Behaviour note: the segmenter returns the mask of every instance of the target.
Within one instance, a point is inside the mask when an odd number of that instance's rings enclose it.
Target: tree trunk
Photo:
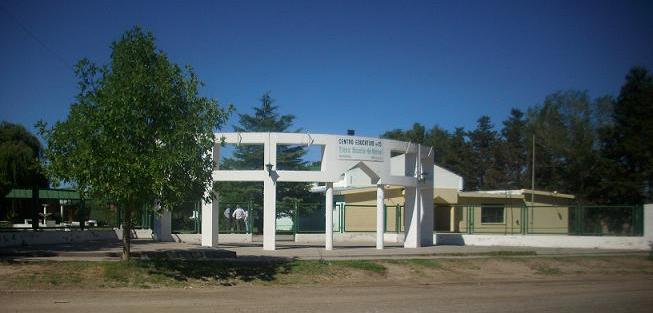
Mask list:
[[[123,232],[122,234],[123,250],[121,259],[124,261],[129,261],[130,257],[131,240],[130,236],[132,227],[131,222],[131,215],[129,209],[125,209],[123,219],[122,228]]]

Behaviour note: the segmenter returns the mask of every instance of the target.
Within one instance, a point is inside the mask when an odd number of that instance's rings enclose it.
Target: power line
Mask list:
[[[57,53],[41,40],[25,25],[13,14],[6,8],[0,5],[0,9],[6,13],[23,31],[35,41],[45,50],[54,56],[60,63],[62,65],[68,70],[70,70],[72,66],[60,55]]]

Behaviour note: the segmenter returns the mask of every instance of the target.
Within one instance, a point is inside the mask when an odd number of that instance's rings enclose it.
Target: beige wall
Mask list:
[[[345,231],[376,231],[376,189],[367,191],[347,194],[343,194],[346,205],[345,214]],[[404,199],[401,188],[396,187],[394,188],[389,188],[385,190],[386,219],[386,230],[390,232],[395,231],[397,223],[396,210],[396,205],[400,206],[399,219],[400,231],[403,231],[403,207]]]
[[[557,234],[562,233],[568,233],[569,227],[569,213],[573,210],[570,205],[573,203],[573,199],[553,197],[554,196],[535,195],[534,202],[530,202],[531,198],[528,193],[525,197],[526,204],[528,205],[528,229],[529,233]]]
[[[568,232],[569,216],[569,208],[565,203],[571,202],[571,199],[559,199],[554,197],[540,196],[536,196],[533,203],[527,202],[520,198],[505,199],[495,198],[482,198],[460,197],[461,213],[462,217],[458,224],[459,232],[467,232],[468,221],[468,215],[473,215],[473,233],[486,233],[519,234],[524,221],[523,220],[525,214],[523,210],[527,210],[528,233],[556,234]],[[482,210],[480,206],[484,204],[495,205],[504,205],[504,223],[482,223],[481,218]],[[524,205],[528,205],[527,209]]]
[[[499,196],[468,196],[460,195],[454,190],[446,190],[440,189],[435,191],[434,200],[434,231],[467,232],[468,218],[473,217],[473,233],[521,234],[524,214],[527,214],[527,220],[529,233],[555,234],[568,232],[569,216],[569,205],[574,199],[553,196],[535,195],[531,207],[530,194],[512,198],[507,198]],[[371,188],[367,190],[347,193],[343,195],[346,203],[345,220],[346,231],[376,231],[376,188]],[[395,231],[395,226],[397,222],[395,205],[400,205],[400,219],[399,224],[403,232],[403,209],[404,199],[401,188],[395,187],[385,190],[386,218],[386,231]],[[504,205],[504,221],[500,223],[481,223],[482,212],[481,205]],[[528,205],[527,212],[523,211],[525,205]]]

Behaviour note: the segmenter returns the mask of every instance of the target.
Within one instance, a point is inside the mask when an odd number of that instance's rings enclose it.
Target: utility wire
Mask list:
[[[62,56],[57,53],[41,40],[25,25],[13,14],[8,9],[1,5],[0,6],[0,10],[4,11],[23,31],[35,41],[45,50],[54,56],[65,69],[70,70],[72,67]]]

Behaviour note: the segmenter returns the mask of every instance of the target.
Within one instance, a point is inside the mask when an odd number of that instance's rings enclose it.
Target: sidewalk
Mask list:
[[[326,251],[323,246],[312,244],[303,244],[292,242],[277,242],[277,251],[263,251],[261,243],[242,244],[226,243],[217,248],[203,247],[197,244],[169,242],[158,242],[150,240],[133,240],[131,250],[134,257],[143,258],[194,259],[204,260],[217,259],[257,260],[292,259],[370,259],[423,258],[453,258],[499,256],[518,256],[522,257],[545,256],[622,255],[647,255],[647,252],[627,250],[573,249],[519,247],[444,246],[434,246],[409,249],[397,244],[386,244],[385,249],[379,250],[371,243],[339,243],[330,251]],[[21,247],[0,250],[0,259],[27,260],[86,260],[90,261],[109,260],[119,260],[122,250],[121,242],[112,241],[97,241],[93,242]]]

